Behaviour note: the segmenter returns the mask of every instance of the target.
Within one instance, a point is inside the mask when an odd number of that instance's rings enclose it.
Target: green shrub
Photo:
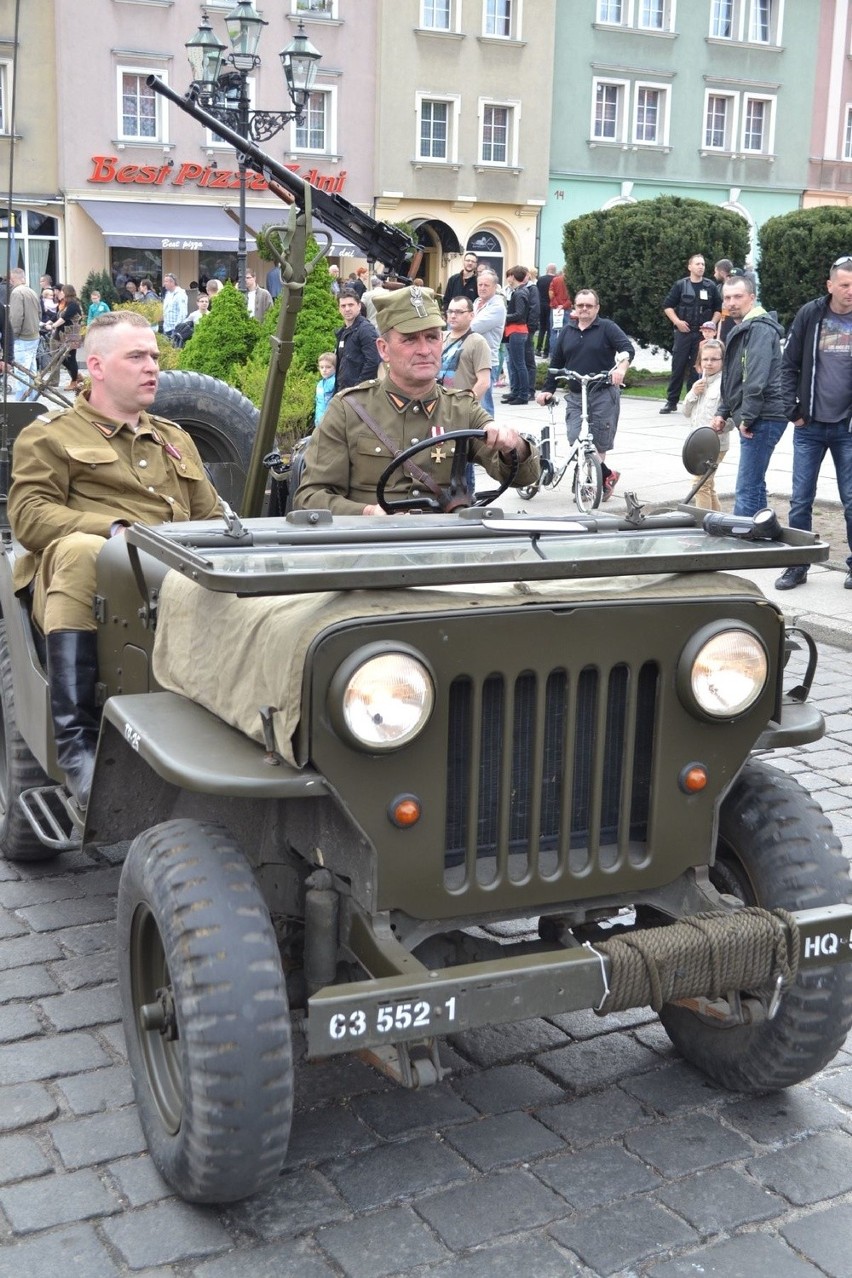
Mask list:
[[[278,447],[286,451],[298,439],[308,433],[311,427],[315,403],[316,374],[306,368],[298,355],[294,355],[286,376],[276,431]],[[234,369],[234,385],[258,407],[262,404],[267,379],[268,361],[254,355],[247,363]]]
[[[244,297],[232,284],[227,283],[214,299],[208,315],[196,326],[195,333],[180,352],[179,368],[186,370],[198,371],[235,386],[235,369],[247,362],[258,340],[260,325],[248,314]]]
[[[760,288],[763,305],[777,311],[780,323],[787,327],[800,306],[815,297],[823,295],[830,268],[834,261],[852,252],[852,209],[827,206],[794,211],[768,220],[761,228]]]
[[[157,328],[162,320],[163,308],[161,301],[147,301],[145,302],[126,302],[115,305],[113,309],[117,311],[132,311],[144,315],[153,328]]]
[[[685,275],[687,260],[693,253],[702,252],[706,258],[708,279],[716,261],[725,256],[740,265],[748,253],[748,227],[742,216],[706,202],[678,197],[661,197],[583,215],[564,225],[563,240],[566,279],[573,297],[581,286],[593,287],[601,297],[601,314],[613,320],[642,345],[667,346],[671,344],[672,326],[662,311],[663,299],[674,282]]]

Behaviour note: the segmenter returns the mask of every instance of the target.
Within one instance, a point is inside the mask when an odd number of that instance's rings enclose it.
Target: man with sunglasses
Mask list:
[[[573,313],[560,330],[551,350],[552,367],[569,369],[583,375],[611,371],[611,382],[589,386],[588,405],[590,427],[603,472],[603,501],[609,500],[621,474],[605,465],[607,452],[613,447],[620,411],[620,389],[624,382],[628,366],[635,353],[633,344],[614,321],[600,317],[600,301],[594,289],[584,288],[576,292]],[[580,433],[581,399],[579,384],[568,383],[566,398],[566,420],[569,442],[573,443]],[[556,375],[550,372],[536,398],[538,404],[547,404],[556,388]]]
[[[844,508],[849,552],[844,587],[852,590],[852,256],[847,255],[832,263],[827,284],[827,295],[808,302],[795,314],[783,357],[781,373],[782,391],[788,416],[795,426],[792,489],[789,526],[810,531],[819,470],[827,452],[834,464],[840,498]],[[790,589],[806,583],[808,571],[806,564],[789,567],[775,582],[776,589]]]

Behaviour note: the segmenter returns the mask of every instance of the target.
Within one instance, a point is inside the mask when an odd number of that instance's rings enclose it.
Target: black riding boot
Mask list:
[[[97,677],[97,632],[67,630],[49,633],[46,637],[48,675],[57,760],[66,777],[67,787],[80,808],[86,808],[91,787],[99,729],[99,718],[95,700]]]

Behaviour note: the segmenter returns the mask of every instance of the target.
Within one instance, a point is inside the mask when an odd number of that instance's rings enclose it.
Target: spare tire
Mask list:
[[[193,439],[217,489],[230,505],[238,509],[260,416],[259,411],[246,396],[226,383],[207,375],[189,371],[169,370],[161,374],[157,395],[150,412],[174,421],[184,428]]]

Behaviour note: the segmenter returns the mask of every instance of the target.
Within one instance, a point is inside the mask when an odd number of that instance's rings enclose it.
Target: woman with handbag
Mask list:
[[[58,316],[51,326],[53,332],[68,348],[67,354],[63,361],[63,365],[68,371],[71,381],[65,389],[76,392],[82,388],[82,382],[79,373],[77,361],[77,351],[82,341],[80,330],[82,322],[82,311],[75,288],[70,285],[62,285],[58,287],[59,301]]]

